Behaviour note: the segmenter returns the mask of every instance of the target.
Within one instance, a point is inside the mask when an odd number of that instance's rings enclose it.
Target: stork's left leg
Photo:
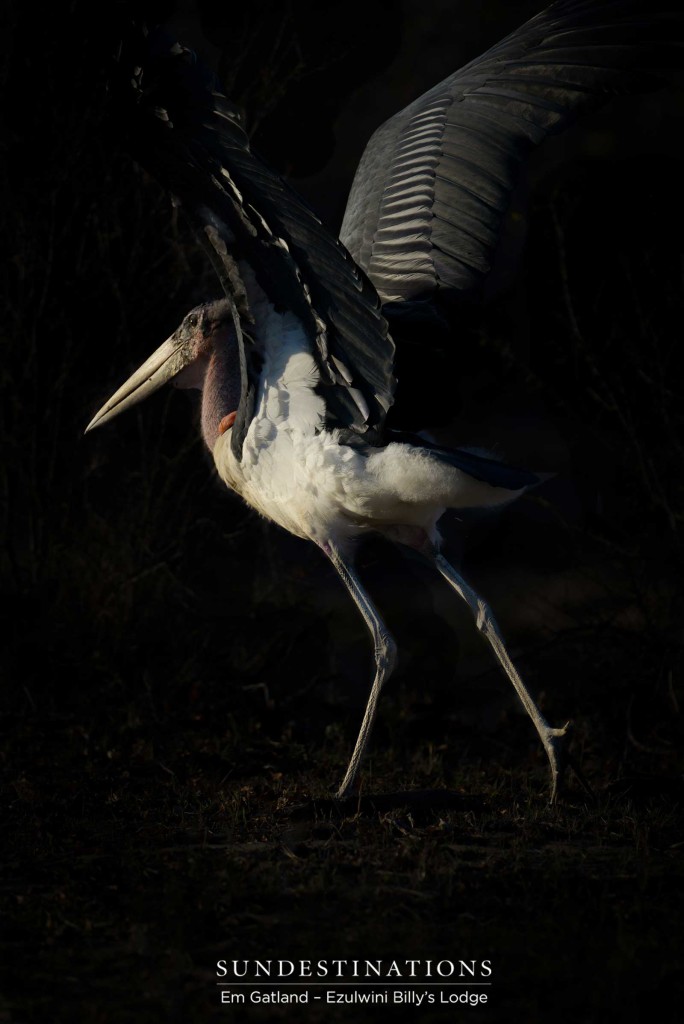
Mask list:
[[[548,756],[551,770],[551,802],[555,801],[565,765],[566,755],[565,749],[567,733],[570,723],[561,728],[553,728],[546,721],[523,682],[509,656],[500,630],[489,606],[440,553],[433,552],[432,556],[438,570],[470,608],[475,618],[477,628],[489,642],[498,660],[515,689],[520,699],[536,728]]]
[[[337,794],[338,799],[349,795],[354,783],[367,747],[376,715],[378,700],[382,686],[392,673],[396,660],[396,645],[356,574],[350,561],[345,561],[338,549],[330,541],[322,546],[344,582],[361,613],[371,633],[374,643],[376,673],[367,704],[359,734],[345,775]]]

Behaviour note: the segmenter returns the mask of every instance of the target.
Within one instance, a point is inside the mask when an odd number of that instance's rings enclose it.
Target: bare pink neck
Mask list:
[[[208,447],[212,452],[219,434],[219,425],[225,416],[237,410],[240,396],[240,378],[237,342],[232,332],[227,332],[216,339],[209,361],[203,385],[201,421],[202,433]]]

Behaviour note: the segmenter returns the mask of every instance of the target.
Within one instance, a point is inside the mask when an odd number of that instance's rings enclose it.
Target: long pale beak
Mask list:
[[[180,332],[176,332],[153,353],[110,398],[96,414],[87,426],[85,433],[107,422],[127,409],[145,399],[169,381],[194,360],[195,355],[186,338],[179,336]]]

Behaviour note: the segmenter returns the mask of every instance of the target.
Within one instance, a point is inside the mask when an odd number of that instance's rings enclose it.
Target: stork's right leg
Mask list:
[[[561,728],[551,727],[545,719],[522,680],[509,655],[500,629],[488,604],[468,583],[440,553],[436,552],[432,555],[437,569],[470,608],[478,629],[488,642],[501,666],[516,690],[520,700],[532,721],[544,746],[549,762],[551,774],[551,802],[555,801],[567,758],[566,743],[570,722]],[[587,785],[576,767],[574,767],[583,785]]]
[[[378,698],[382,687],[393,671],[396,661],[396,645],[356,574],[351,563],[344,560],[341,554],[332,543],[328,542],[322,546],[344,582],[361,613],[371,633],[373,640],[376,672],[360,730],[346,773],[337,794],[338,799],[348,796],[353,786],[366,750],[376,715]]]

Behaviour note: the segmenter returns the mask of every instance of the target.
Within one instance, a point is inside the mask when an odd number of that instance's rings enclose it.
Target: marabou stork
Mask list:
[[[440,447],[417,435],[387,428],[386,417],[395,393],[393,323],[419,324],[427,356],[440,305],[476,293],[488,272],[519,166],[534,147],[616,93],[649,88],[655,81],[647,72],[675,64],[683,19],[679,4],[625,0],[559,0],[488,51],[431,89],[380,127],[368,143],[352,186],[338,242],[293,190],[252,152],[240,117],[193,54],[156,27],[140,28],[122,47],[113,94],[119,99],[129,145],[136,160],[168,188],[192,222],[221,280],[226,297],[193,308],[177,329],[100,409],[87,429],[104,423],[168,382],[202,391],[201,431],[223,481],[262,515],[300,537],[313,541],[332,562],[366,622],[374,643],[375,675],[358,738],[337,796],[350,794],[369,741],[381,689],[395,665],[396,645],[354,570],[354,553],[362,537],[374,532],[425,555],[468,606],[537,729],[551,765],[551,799],[555,798],[566,758],[567,729],[549,726],[513,665],[491,609],[441,553],[438,523],[446,509],[494,507],[512,501],[537,482],[537,476],[473,451]]]

